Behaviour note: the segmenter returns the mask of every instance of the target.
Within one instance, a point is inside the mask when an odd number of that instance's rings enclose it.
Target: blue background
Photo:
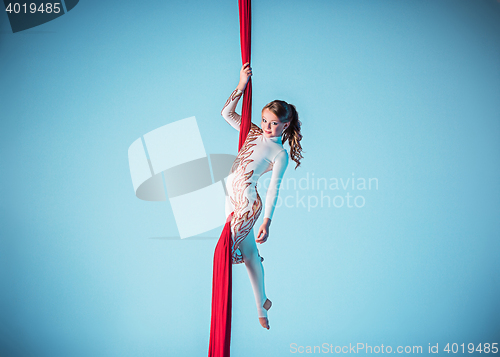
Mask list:
[[[275,98],[295,103],[303,124],[304,164],[296,170],[289,164],[286,178],[377,178],[379,187],[369,190],[343,189],[323,191],[328,196],[363,195],[364,207],[277,207],[267,244],[258,247],[265,258],[266,292],[272,302],[269,332],[259,326],[250,283],[244,265],[234,266],[232,350],[233,356],[289,356],[292,342],[299,346],[364,344],[399,346],[439,344],[440,355],[446,343],[500,343],[499,213],[500,193],[500,2],[493,0],[355,0],[347,1],[253,1],[252,49],[254,122],[259,123],[259,108]],[[0,14],[1,212],[0,221],[0,356],[204,356],[208,351],[213,253],[219,228],[196,239],[164,239],[178,234],[169,202],[144,202],[134,196],[127,158],[128,146],[141,135],[176,120],[196,115],[207,153],[236,153],[237,133],[220,117],[220,110],[237,83],[241,64],[237,1],[82,1],[69,13],[43,25],[13,35],[5,13]],[[319,197],[322,190],[283,188],[281,196],[298,194]]]

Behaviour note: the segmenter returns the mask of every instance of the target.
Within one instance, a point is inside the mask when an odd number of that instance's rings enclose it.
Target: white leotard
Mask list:
[[[238,153],[230,174],[227,179],[226,186],[228,193],[228,198],[226,202],[226,216],[233,212],[235,212],[231,223],[233,236],[233,263],[242,263],[242,258],[238,251],[238,245],[248,234],[253,227],[262,209],[262,204],[256,188],[258,179],[265,173],[272,170],[272,175],[266,195],[264,218],[272,218],[277,200],[280,183],[288,164],[288,153],[283,147],[280,137],[265,137],[261,128],[252,123],[246,140]],[[228,99],[221,113],[225,120],[232,126],[239,131],[241,120],[241,116],[234,111],[242,94],[240,90],[235,90]]]

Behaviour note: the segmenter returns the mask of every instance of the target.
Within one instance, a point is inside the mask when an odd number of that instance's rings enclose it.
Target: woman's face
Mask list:
[[[263,131],[264,136],[268,138],[273,137],[281,137],[282,133],[289,125],[289,123],[282,123],[276,115],[267,108],[262,111],[262,116],[261,127]]]

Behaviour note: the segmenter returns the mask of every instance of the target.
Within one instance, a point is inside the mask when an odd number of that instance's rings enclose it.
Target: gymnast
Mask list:
[[[262,244],[268,240],[269,230],[277,199],[281,180],[288,165],[289,155],[283,145],[287,140],[290,148],[290,158],[296,162],[295,170],[300,164],[302,148],[300,142],[302,138],[301,131],[301,126],[295,106],[284,101],[274,100],[266,105],[262,110],[261,128],[251,122],[250,131],[234,162],[226,183],[227,194],[226,203],[226,216],[234,212],[231,222],[231,258],[232,264],[245,263],[253,290],[256,302],[259,321],[264,328],[270,329],[267,312],[271,306],[271,301],[267,298],[265,293],[263,261],[259,254],[256,243]],[[252,74],[252,70],[248,62],[241,67],[239,84],[228,99],[222,110],[221,114],[230,125],[239,131],[241,120],[241,116],[235,112],[236,106],[243,93]],[[272,174],[266,197],[263,222],[258,231],[257,237],[254,241],[253,227],[262,210],[262,202],[257,190],[257,182],[261,175],[272,170]]]

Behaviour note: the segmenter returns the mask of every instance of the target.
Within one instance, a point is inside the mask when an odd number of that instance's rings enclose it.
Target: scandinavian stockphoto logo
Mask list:
[[[225,179],[229,173],[236,156],[228,154],[206,154],[198,126],[194,116],[162,126],[148,133],[133,142],[128,150],[129,166],[133,185],[136,196],[140,199],[148,201],[166,201],[168,197],[174,215],[180,238],[188,238],[209,231],[222,225],[225,221]]]
[[[75,7],[79,0],[61,0],[56,2],[46,1],[17,2],[8,0],[4,0],[5,9],[8,16],[13,33],[35,27],[50,21],[63,15]]]

